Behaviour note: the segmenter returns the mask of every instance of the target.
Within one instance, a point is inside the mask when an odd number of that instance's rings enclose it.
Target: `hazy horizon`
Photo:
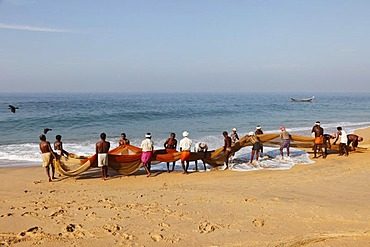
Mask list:
[[[291,0],[277,1],[209,1],[180,0],[138,1],[113,0],[105,2],[77,1],[52,1],[0,0],[0,92],[166,92],[170,93],[177,92],[283,92],[300,93],[331,92],[370,92],[370,48],[370,19],[368,12],[370,1],[361,0],[295,1]]]

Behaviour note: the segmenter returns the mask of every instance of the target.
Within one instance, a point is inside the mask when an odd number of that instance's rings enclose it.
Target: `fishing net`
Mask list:
[[[133,174],[143,166],[141,159],[141,148],[130,145],[122,145],[111,150],[108,157],[109,161],[109,167],[124,175]],[[73,154],[69,154],[68,157],[62,157],[54,162],[56,169],[59,173],[68,176],[74,176],[82,173],[86,171],[91,167],[97,167],[97,162],[96,155],[88,156],[80,156]],[[224,147],[217,148],[219,149],[199,153],[191,152],[189,161],[195,161],[200,160],[212,167],[217,167],[223,164],[225,160]],[[164,162],[173,162],[179,160],[181,153],[175,150],[162,149],[160,150],[154,150],[151,164],[154,165]],[[292,135],[291,147],[302,148],[308,148],[313,147],[314,142],[314,138],[304,136]],[[280,138],[280,134],[263,134],[258,136],[262,144],[268,146],[279,146],[281,141]],[[244,136],[231,147],[231,155],[243,148],[252,145],[251,138],[250,136]]]

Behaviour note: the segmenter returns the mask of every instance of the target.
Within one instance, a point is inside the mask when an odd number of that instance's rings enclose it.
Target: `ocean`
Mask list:
[[[32,166],[41,164],[41,157],[38,145],[40,136],[45,128],[52,128],[47,134],[47,139],[54,144],[56,134],[62,135],[64,149],[75,154],[92,155],[95,151],[95,144],[99,139],[100,133],[105,132],[112,148],[117,146],[122,132],[126,134],[132,145],[139,146],[146,132],[151,132],[156,149],[161,149],[172,131],[178,140],[182,138],[181,133],[187,129],[194,144],[200,141],[206,142],[211,150],[223,146],[222,132],[237,128],[240,137],[245,135],[260,125],[265,133],[278,133],[281,125],[286,126],[287,130],[293,134],[310,136],[312,127],[319,120],[326,133],[335,133],[337,126],[342,126],[347,133],[353,133],[354,130],[370,126],[370,93],[364,93],[308,93],[192,93],[64,93],[0,93],[0,166]],[[233,170],[244,171],[259,169],[288,169],[298,163],[308,164],[313,162],[308,157],[308,153],[293,149],[290,160],[282,160],[277,147],[265,147],[265,152],[271,158],[263,158],[254,166],[248,165],[251,148],[244,148],[237,153],[233,162]],[[290,97],[307,98],[315,95],[313,102],[291,102]],[[9,104],[19,107],[15,114],[8,109]],[[160,164],[156,169],[165,169],[165,164]],[[180,161],[175,169],[181,169]]]

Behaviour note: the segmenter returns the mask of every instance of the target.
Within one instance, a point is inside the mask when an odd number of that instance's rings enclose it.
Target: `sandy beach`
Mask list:
[[[0,168],[1,191],[0,222],[0,242],[2,246],[146,246],[370,246],[370,152],[364,149],[359,149],[347,157],[332,153],[325,159],[315,159],[316,163],[307,165],[297,165],[289,170],[265,170],[246,172],[225,171],[195,172],[185,176],[180,172],[154,172],[154,176],[147,178],[144,172],[129,176],[123,176],[110,171],[110,178],[106,181],[101,181],[99,170],[92,169],[76,177],[59,177],[56,181],[49,183],[42,167]],[[369,148],[370,140],[370,128],[356,131],[365,141],[360,143],[360,147]]]

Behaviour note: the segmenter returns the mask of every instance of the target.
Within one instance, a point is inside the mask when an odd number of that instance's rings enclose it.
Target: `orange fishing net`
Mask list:
[[[121,145],[109,152],[109,167],[124,175],[133,174],[143,166],[141,159],[141,148],[130,145]],[[57,171],[62,174],[68,176],[74,176],[86,171],[91,167],[97,167],[97,162],[96,155],[94,155],[87,157],[70,154],[67,158],[63,157],[59,160],[54,162]],[[225,160],[225,156],[223,147],[204,153],[200,152],[201,153],[190,152],[190,157],[189,161],[193,161],[200,160],[209,165],[215,167],[222,165]],[[160,150],[154,150],[151,164],[154,165],[163,162],[173,162],[180,159],[181,153],[175,150],[162,149]],[[308,148],[313,147],[314,142],[314,138],[310,137],[292,135],[292,139],[291,146],[299,148]],[[258,135],[260,142],[267,146],[279,146],[281,141],[280,138],[280,134],[261,134],[263,135]],[[252,145],[250,136],[244,136],[231,147],[231,153],[235,153],[244,147]]]

